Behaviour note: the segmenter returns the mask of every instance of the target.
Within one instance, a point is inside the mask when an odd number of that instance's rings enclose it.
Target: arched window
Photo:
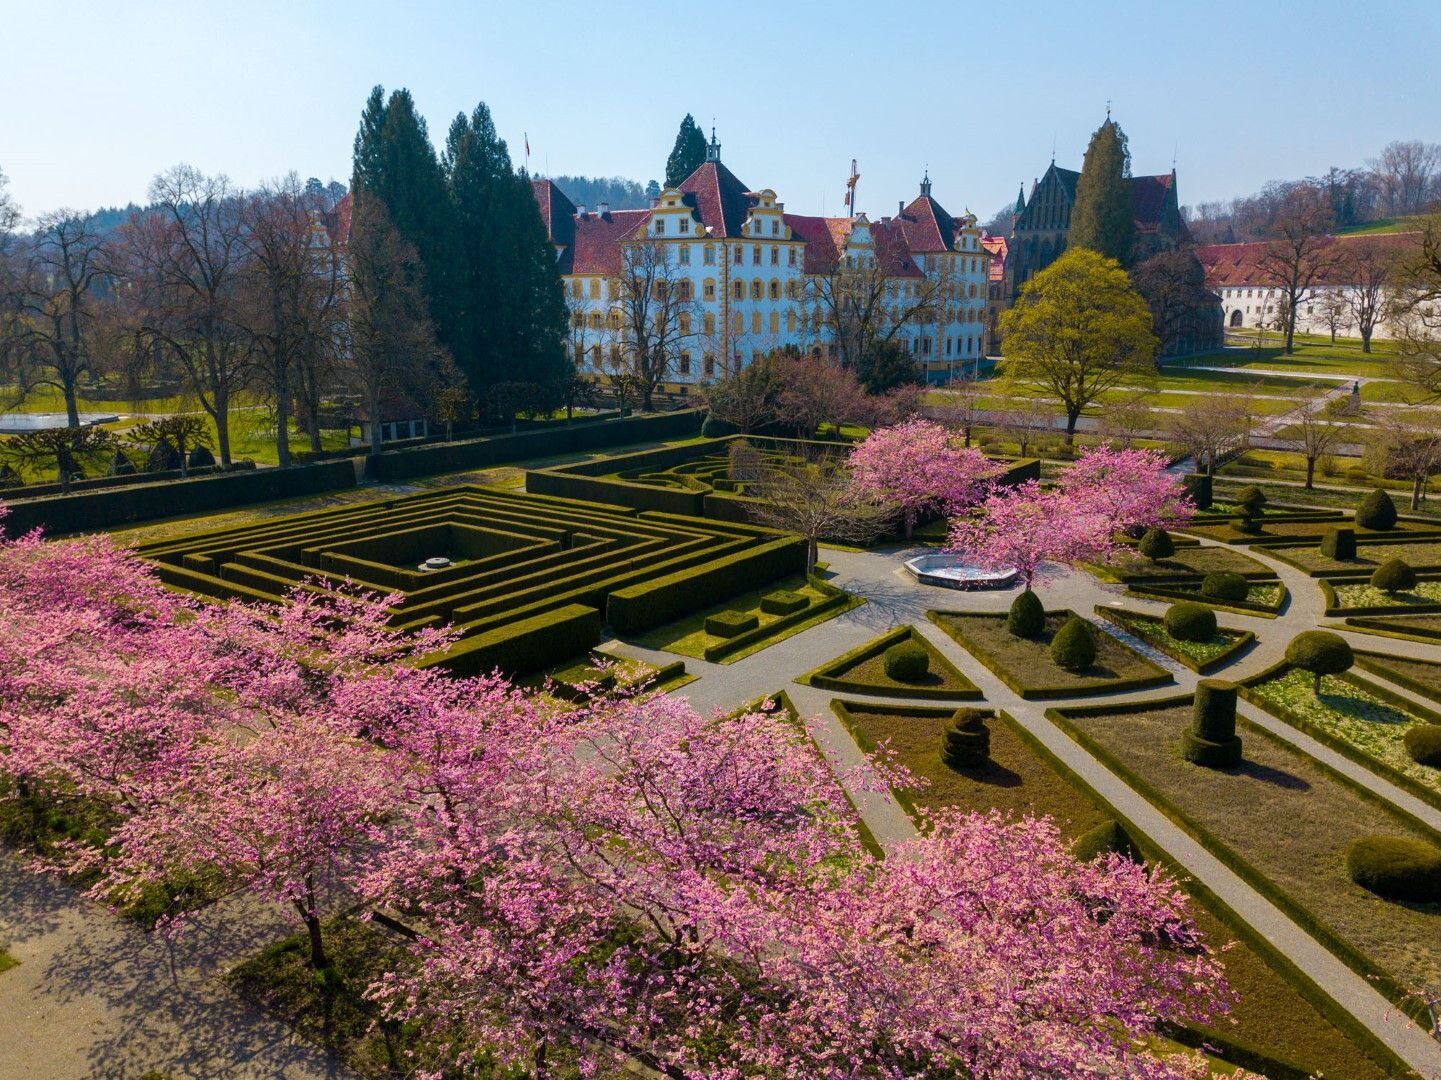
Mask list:
[[[703,300],[712,301],[716,298],[716,283],[714,279],[706,278],[703,284]]]
[[[750,294],[752,299],[757,300],[762,299],[763,295],[763,282],[759,279],[753,279],[750,288]]]
[[[780,282],[776,279],[772,279],[769,284],[769,295],[770,299],[775,300],[780,299],[781,293]]]
[[[679,313],[678,321],[680,334],[688,336],[691,332],[691,318],[690,314],[686,312]]]
[[[622,323],[622,312],[618,309],[614,309],[610,312],[609,321],[610,329],[617,331],[621,329]]]
[[[682,279],[677,286],[679,301],[688,302],[692,300],[692,282],[686,279]]]
[[[743,300],[745,297],[745,284],[743,280],[738,279],[733,282],[733,298],[736,300]]]
[[[707,335],[713,335],[715,332],[715,314],[707,312],[703,317],[703,332]]]

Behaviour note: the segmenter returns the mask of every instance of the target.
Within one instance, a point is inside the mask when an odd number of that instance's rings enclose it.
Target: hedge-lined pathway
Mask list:
[[[926,617],[926,610],[1005,611],[1016,591],[964,592],[919,585],[902,569],[903,552],[826,551],[834,584],[867,598],[867,603],[728,666],[687,659],[687,669],[699,678],[679,691],[701,711],[735,708],[784,689],[803,716],[819,718],[818,737],[825,755],[881,846],[890,848],[917,835],[913,823],[891,796],[864,783],[865,757],[829,706],[836,694],[796,684],[791,680],[899,624],[911,624],[985,693],[985,706],[1006,710],[1062,762],[1154,840],[1189,875],[1213,891],[1311,979],[1424,1077],[1441,1076],[1441,1046],[1270,902],[1044,716],[1046,708],[1107,700],[1136,701],[1191,692],[1199,675],[1092,615],[1094,605],[1114,605],[1152,613],[1164,611],[1168,603],[1124,595],[1124,586],[1102,583],[1085,571],[1066,572],[1038,590],[1047,609],[1070,608],[1150,657],[1173,674],[1176,684],[1143,691],[1033,702],[1022,699]],[[1297,632],[1323,625],[1340,630],[1339,622],[1323,618],[1324,602],[1317,583],[1298,570],[1249,548],[1248,553],[1274,571],[1289,591],[1289,602],[1278,619],[1219,612],[1222,624],[1254,631],[1258,639],[1249,651],[1218,674],[1233,680],[1253,675],[1283,658],[1286,645]],[[1282,737],[1439,830],[1440,812],[1243,700],[1238,709],[1247,718]],[[1441,660],[1441,647],[1347,633],[1355,645],[1410,656]],[[662,663],[673,656],[612,641],[613,650]],[[899,701],[878,695],[840,695],[870,701]]]

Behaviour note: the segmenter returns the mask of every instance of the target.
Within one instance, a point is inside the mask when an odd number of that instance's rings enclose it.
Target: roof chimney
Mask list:
[[[602,216],[608,215],[609,211],[609,207],[608,202],[601,201],[603,202],[598,203],[597,210],[598,214]]]
[[[904,216],[904,200],[898,200],[898,207],[897,216]]]
[[[577,204],[577,216],[584,218],[587,216],[587,206],[584,204]]]

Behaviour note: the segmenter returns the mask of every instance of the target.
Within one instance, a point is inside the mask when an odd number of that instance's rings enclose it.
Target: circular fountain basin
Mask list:
[[[905,561],[904,567],[922,584],[963,590],[1007,588],[1015,583],[1019,573],[1014,569],[987,570],[969,564],[959,556],[944,554],[927,554]]]
[[[433,557],[425,560],[418,568],[422,571],[433,571],[447,568],[452,565],[451,559],[444,557]]]

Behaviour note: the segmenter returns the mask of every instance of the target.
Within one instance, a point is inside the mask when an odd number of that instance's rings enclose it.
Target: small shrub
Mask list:
[[[1418,580],[1416,572],[1409,564],[1398,558],[1393,558],[1382,564],[1371,574],[1370,585],[1392,595],[1415,588]]]
[[[1069,671],[1082,671],[1093,665],[1096,658],[1096,647],[1090,624],[1073,614],[1055,635],[1049,648],[1051,658],[1059,666]]]
[[[1072,846],[1072,856],[1080,862],[1090,862],[1100,857],[1115,853],[1137,862],[1141,861],[1138,849],[1125,829],[1115,820],[1108,819],[1077,837]]]
[[[1358,506],[1355,515],[1355,524],[1359,527],[1375,530],[1388,530],[1394,528],[1398,516],[1394,502],[1386,491],[1378,488],[1367,495]]]
[[[210,449],[204,446],[197,446],[188,453],[188,466],[190,469],[212,467],[216,464],[216,459]]]
[[[1288,644],[1285,656],[1286,662],[1314,675],[1314,691],[1319,694],[1321,676],[1339,674],[1349,669],[1354,661],[1351,646],[1337,634],[1328,631],[1314,630],[1300,633]]]
[[[761,611],[768,614],[783,615],[788,615],[805,609],[810,604],[810,598],[802,594],[787,590],[778,590],[761,597]]]
[[[1334,560],[1341,561],[1354,560],[1356,556],[1356,540],[1354,530],[1348,527],[1338,527],[1328,530],[1322,539],[1320,549],[1322,554]]]
[[[929,655],[923,647],[912,641],[907,640],[888,647],[884,654],[884,665],[886,673],[893,680],[906,683],[918,682],[925,678],[929,670]]]
[[[1168,633],[1177,640],[1191,642],[1202,642],[1209,641],[1217,634],[1217,620],[1214,611],[1203,605],[1191,602],[1182,602],[1171,605],[1164,617],[1164,624]]]
[[[1007,621],[1007,630],[1014,636],[1033,639],[1040,636],[1044,630],[1045,622],[1044,608],[1038,596],[1031,589],[1026,589],[1015,598],[1009,610]]]
[[[1168,558],[1174,554],[1174,545],[1170,536],[1164,529],[1152,528],[1143,535],[1138,545],[1139,552],[1148,559],[1155,560]]]
[[[985,764],[989,757],[990,732],[984,721],[989,714],[983,710],[972,708],[963,708],[956,711],[952,722],[943,735],[941,754],[944,763],[956,769],[976,768]]]
[[[1409,755],[1419,764],[1441,769],[1441,724],[1422,723],[1413,726],[1405,732],[1404,743]]]
[[[1203,597],[1222,602],[1231,602],[1244,601],[1249,593],[1249,583],[1241,574],[1230,571],[1212,571],[1205,576],[1202,582],[1200,592]]]
[[[1235,502],[1242,520],[1241,527],[1247,531],[1259,531],[1260,527],[1259,523],[1265,512],[1266,498],[1263,492],[1253,484],[1241,490],[1236,497]]]
[[[715,637],[730,638],[759,627],[759,618],[755,613],[726,610],[707,617],[704,623],[705,632]]]
[[[1355,841],[1346,852],[1346,865],[1349,875],[1356,884],[1386,899],[1423,903],[1441,901],[1441,848],[1416,839],[1385,836],[1364,836]]]
[[[1353,466],[1345,469],[1345,477],[1353,483],[1361,484],[1369,482],[1371,478],[1370,474],[1366,468],[1359,466]]]

